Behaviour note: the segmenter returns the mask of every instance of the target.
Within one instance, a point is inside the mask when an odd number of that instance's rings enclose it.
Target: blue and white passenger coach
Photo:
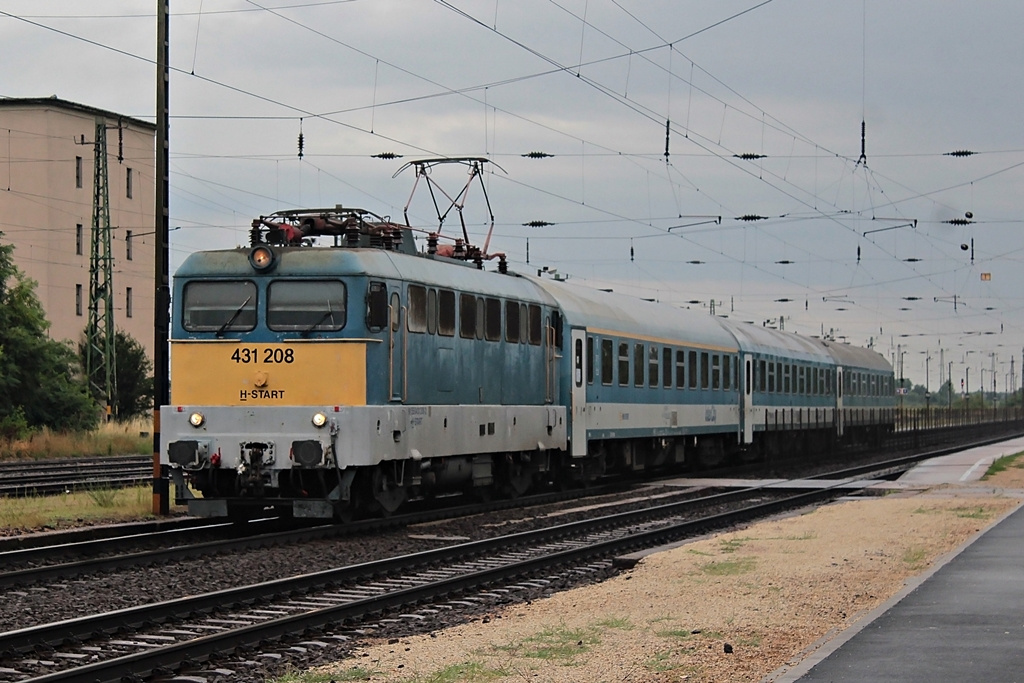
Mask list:
[[[161,409],[162,462],[170,472],[178,502],[187,502],[193,514],[213,516],[247,515],[272,507],[303,517],[344,517],[353,512],[394,511],[407,499],[453,492],[516,495],[541,482],[570,483],[673,465],[710,466],[778,451],[809,434],[823,440],[886,431],[892,423],[892,371],[877,352],[752,326],[697,312],[575,286],[565,281],[507,273],[502,256],[496,272],[483,270],[484,252],[461,243],[438,246],[434,235],[418,253],[411,230],[357,209],[287,211],[254,221],[251,247],[194,253],[174,275],[171,347],[171,404]]]

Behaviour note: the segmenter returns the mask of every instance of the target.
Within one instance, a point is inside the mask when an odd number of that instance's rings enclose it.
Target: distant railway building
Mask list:
[[[126,332],[143,345],[151,359],[154,345],[153,304],[155,244],[155,125],[150,122],[54,97],[42,98],[0,98],[0,221],[1,243],[14,245],[14,264],[37,284],[36,291],[51,325],[49,333],[53,339],[80,342],[89,317],[90,260],[95,188],[94,178],[97,123],[102,122],[106,130],[107,190],[111,229],[112,285],[115,328]]]

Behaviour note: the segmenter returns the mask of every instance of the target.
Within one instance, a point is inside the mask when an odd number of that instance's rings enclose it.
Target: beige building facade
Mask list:
[[[0,243],[13,245],[15,265],[37,284],[36,291],[51,325],[49,332],[53,339],[80,342],[89,319],[91,233],[93,218],[96,123],[101,120],[106,127],[107,182],[111,232],[113,302],[115,326],[141,343],[152,360],[154,341],[155,193],[155,125],[141,120],[52,97],[48,98],[0,98],[0,233]]]

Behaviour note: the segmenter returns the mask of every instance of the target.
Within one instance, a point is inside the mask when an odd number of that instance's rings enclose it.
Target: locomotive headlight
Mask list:
[[[327,416],[322,412],[318,412],[313,415],[312,420],[312,424],[317,428],[322,428],[326,424],[327,420]]]
[[[248,260],[253,269],[259,272],[267,272],[273,269],[276,264],[276,253],[268,246],[264,245],[260,245],[253,248],[249,254]]]
[[[202,426],[205,422],[205,417],[202,413],[198,412],[192,412],[189,417],[189,422],[193,427],[198,428]]]

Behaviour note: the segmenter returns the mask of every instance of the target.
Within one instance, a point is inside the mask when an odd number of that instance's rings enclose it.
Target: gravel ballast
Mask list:
[[[912,580],[1024,501],[1024,468],[1011,468],[986,481],[835,503],[803,514],[766,521],[650,555],[630,570],[602,583],[568,591],[528,604],[510,606],[466,624],[422,636],[370,643],[345,661],[316,670],[344,680],[397,681],[759,681],[772,680],[899,591]]]

